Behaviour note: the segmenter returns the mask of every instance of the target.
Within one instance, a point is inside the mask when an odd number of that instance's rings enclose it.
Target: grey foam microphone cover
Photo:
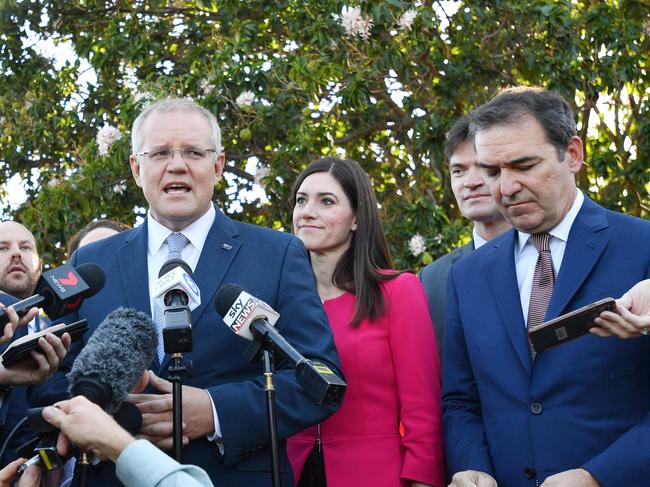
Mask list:
[[[69,382],[69,392],[73,395],[81,394],[100,405],[110,414],[115,413],[132,388],[139,382],[143,372],[147,370],[156,352],[157,340],[157,330],[150,317],[145,313],[129,308],[117,308],[108,315],[95,331],[75,360],[71,370],[66,376]],[[93,391],[98,387],[106,392],[95,399]]]

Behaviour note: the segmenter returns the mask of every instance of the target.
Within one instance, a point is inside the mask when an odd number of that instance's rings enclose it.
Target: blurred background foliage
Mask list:
[[[191,97],[216,114],[222,127],[228,174],[215,191],[215,202],[233,218],[290,231],[289,191],[296,175],[310,160],[327,154],[356,158],[371,176],[380,202],[390,246],[398,267],[417,268],[466,241],[472,231],[455,206],[443,152],[445,133],[458,116],[485,101],[501,87],[517,84],[540,85],[559,92],[574,104],[580,133],[586,143],[587,166],[579,176],[580,189],[607,207],[646,218],[650,215],[650,110],[648,61],[650,56],[650,6],[647,1],[545,1],[541,0],[440,2],[387,0],[168,0],[54,0],[20,1],[0,0],[0,178],[21,178],[28,198],[22,204],[13,204],[3,185],[1,211],[33,229],[45,262],[55,264],[65,259],[63,242],[92,218],[109,217],[134,225],[144,217],[146,204],[129,171],[130,127],[137,113],[150,99],[171,96]],[[123,134],[102,156],[97,145],[97,132],[108,124]],[[408,241],[418,233],[424,237],[426,252],[413,256]],[[42,49],[47,44],[56,52],[72,53],[63,59]]]

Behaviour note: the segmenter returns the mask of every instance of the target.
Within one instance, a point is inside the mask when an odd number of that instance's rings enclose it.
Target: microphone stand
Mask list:
[[[272,487],[281,487],[278,441],[275,394],[275,389],[273,383],[273,363],[271,354],[265,350],[262,355],[262,359],[264,370],[265,384],[264,388],[266,395],[267,414],[271,448],[271,463],[273,480]]]
[[[168,379],[173,385],[172,397],[173,401],[173,449],[175,458],[180,464],[182,452],[182,375],[186,373],[188,368],[182,362],[182,354],[178,352],[171,354],[172,363],[169,367]]]
[[[172,395],[173,405],[173,449],[175,459],[181,464],[182,448],[182,378],[185,373],[190,374],[192,365],[190,360],[186,367],[183,363],[182,352],[192,352],[193,345],[192,340],[191,315],[187,302],[179,295],[171,295],[170,302],[165,303],[167,307],[164,312],[165,318],[165,325],[163,329],[163,340],[165,353],[170,354],[172,362],[168,370],[168,379],[173,385]]]
[[[252,341],[243,353],[244,358],[252,362],[261,360],[263,366],[265,382],[264,388],[266,399],[268,428],[270,437],[271,455],[272,487],[281,487],[280,467],[277,426],[276,406],[275,397],[275,388],[273,382],[274,367],[272,353],[263,348],[257,341]]]

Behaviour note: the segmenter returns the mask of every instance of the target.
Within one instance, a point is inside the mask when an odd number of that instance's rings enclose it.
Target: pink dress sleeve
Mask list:
[[[387,318],[390,322],[390,344],[400,407],[400,420],[404,429],[402,441],[404,456],[401,472],[401,478],[438,486],[444,486],[444,462],[443,437],[441,423],[441,399],[440,366],[437,350],[435,335],[429,313],[428,304],[423,286],[415,275],[406,273],[387,283],[386,290]]]

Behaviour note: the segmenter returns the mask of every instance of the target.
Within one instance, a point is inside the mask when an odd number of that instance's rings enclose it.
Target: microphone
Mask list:
[[[193,279],[193,274],[188,264],[181,259],[171,259],[164,264],[160,270],[158,278],[154,284],[153,297],[157,300],[162,299],[163,304],[167,305],[172,302],[183,302],[192,311],[198,307],[201,303],[200,291]]]
[[[155,326],[147,314],[133,309],[125,308],[118,308],[109,314],[97,328],[75,360],[70,372],[66,376],[69,382],[69,391],[72,396],[81,395],[103,408],[106,412],[115,416],[116,421],[132,434],[138,434],[143,419],[136,405],[124,402],[128,394],[139,381],[154,357],[157,343],[157,332]],[[38,453],[29,461],[33,463],[39,461],[49,470],[61,468],[63,463],[56,450],[56,440],[58,432],[41,417],[42,408],[34,408],[27,411],[30,424],[39,434],[40,440],[34,451]]]
[[[103,408],[108,414],[115,414],[131,390],[138,382],[155,356],[157,341],[157,332],[155,326],[147,314],[130,308],[117,308],[108,315],[91,336],[87,343],[76,358],[70,371],[66,376],[69,382],[69,391],[72,396],[82,395]]]
[[[8,307],[14,309],[20,317],[24,316],[32,307],[37,306],[42,307],[50,319],[54,320],[79,309],[84,299],[97,294],[104,286],[105,278],[103,270],[97,265],[93,263],[85,263],[75,268],[68,263],[43,273],[37,284],[34,295],[18,302]],[[0,311],[0,328],[10,322],[4,307]]]
[[[236,334],[249,340],[255,340],[264,349],[276,352],[292,363],[295,368],[295,375],[298,383],[312,399],[319,404],[334,405],[339,404],[343,398],[346,388],[346,383],[324,363],[312,360],[306,358],[287,342],[273,326],[277,321],[280,315],[267,304],[244,291],[242,287],[235,284],[226,284],[220,288],[215,297],[215,307],[228,327]]]
[[[193,347],[191,324],[191,311],[201,304],[200,291],[193,279],[193,274],[188,264],[180,259],[171,259],[164,264],[160,270],[158,279],[154,285],[154,296],[159,307],[164,310],[164,320],[163,333],[164,351],[169,354],[191,352]]]

